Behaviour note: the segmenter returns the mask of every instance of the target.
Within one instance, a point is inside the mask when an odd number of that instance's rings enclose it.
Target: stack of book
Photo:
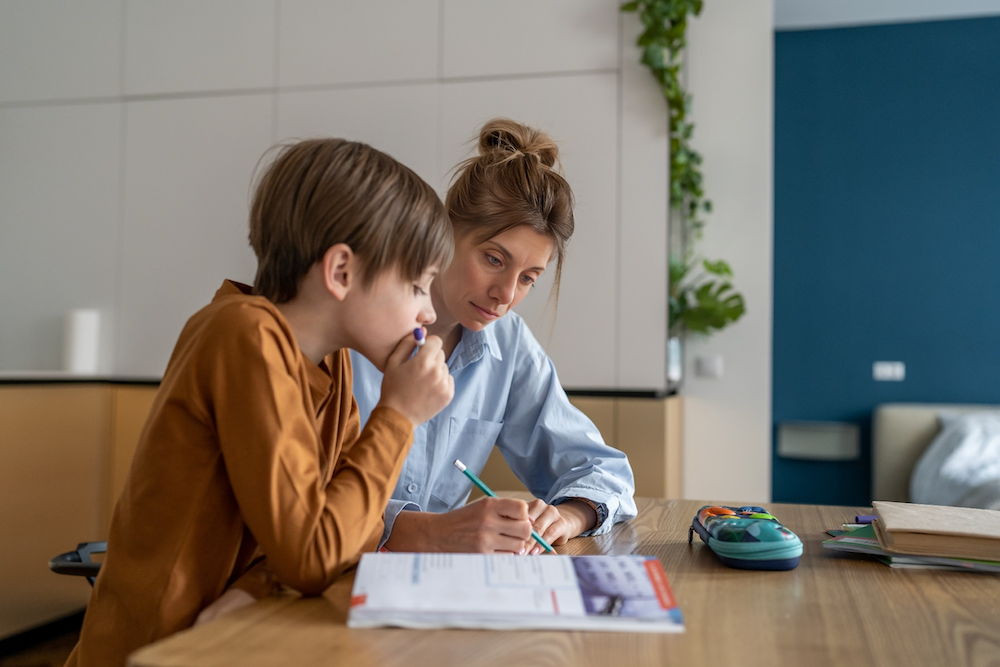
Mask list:
[[[823,547],[831,549],[869,554],[892,567],[929,568],[1000,573],[1000,511],[994,510],[876,501],[873,505],[876,517],[870,524],[854,527],[823,542]]]

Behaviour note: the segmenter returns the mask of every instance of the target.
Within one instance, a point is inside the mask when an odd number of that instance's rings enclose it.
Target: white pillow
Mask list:
[[[973,507],[1000,508],[1000,412],[982,412],[964,415],[944,412],[939,415],[943,429],[925,451],[914,468],[910,482],[910,500],[915,503]]]

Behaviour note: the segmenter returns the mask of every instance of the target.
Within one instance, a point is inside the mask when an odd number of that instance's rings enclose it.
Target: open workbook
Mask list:
[[[349,627],[396,626],[414,628],[554,629],[644,632],[683,632],[684,625],[661,564],[654,556],[523,556],[500,554],[403,553],[367,553],[362,556],[355,579],[348,622]]]

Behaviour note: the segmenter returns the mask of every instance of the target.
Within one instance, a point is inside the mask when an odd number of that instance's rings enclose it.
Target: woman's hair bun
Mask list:
[[[502,161],[514,158],[521,154],[534,156],[545,166],[554,167],[558,160],[558,148],[555,142],[545,133],[509,119],[497,118],[486,123],[480,131],[479,144],[479,155],[485,157],[494,157]]]

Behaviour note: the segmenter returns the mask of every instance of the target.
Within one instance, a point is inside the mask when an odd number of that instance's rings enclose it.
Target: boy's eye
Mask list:
[[[426,290],[424,290],[421,286],[417,285],[414,285],[414,291],[416,295],[422,296],[427,294]]]

